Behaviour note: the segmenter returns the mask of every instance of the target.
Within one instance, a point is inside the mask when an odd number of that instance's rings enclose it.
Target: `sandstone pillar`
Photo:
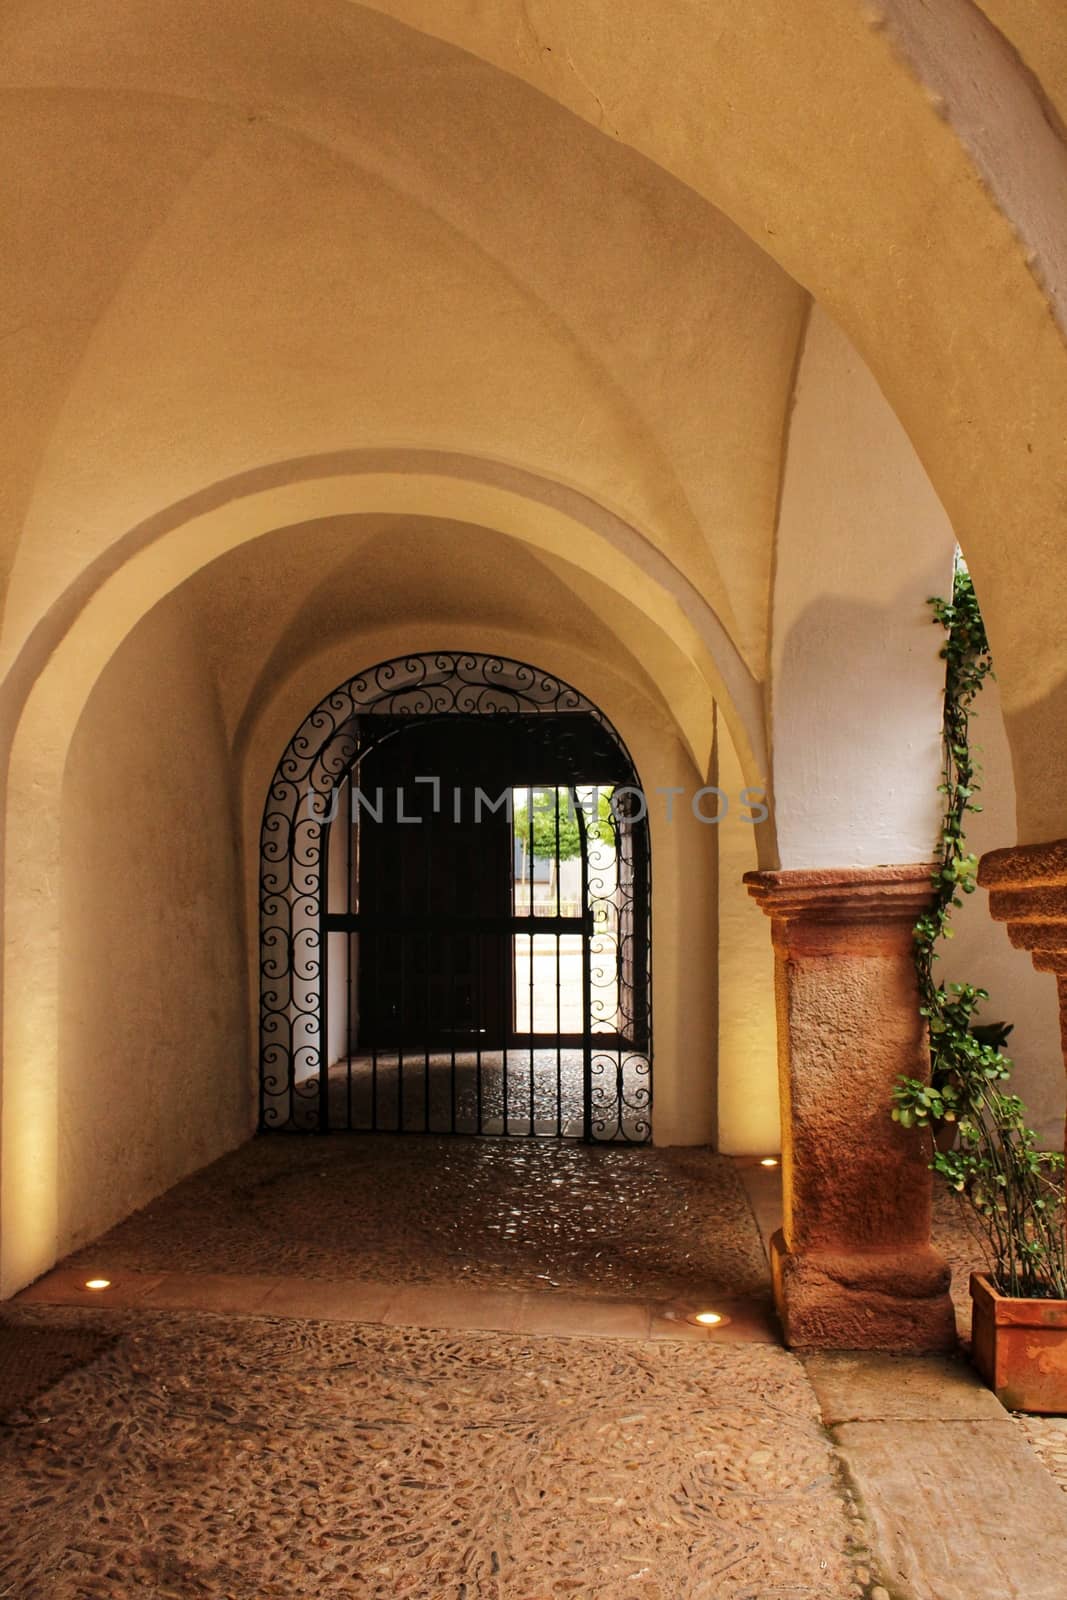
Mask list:
[[[801,1347],[931,1350],[949,1348],[956,1340],[947,1266],[930,1246],[931,1176],[922,1140],[891,1121],[891,1090],[898,1074],[926,1077],[930,1064],[913,963],[912,925],[931,900],[929,865],[853,869],[748,873],[744,880],[771,920],[775,953],[783,1152],[784,1226],[771,1243],[776,1300],[788,1344]]]

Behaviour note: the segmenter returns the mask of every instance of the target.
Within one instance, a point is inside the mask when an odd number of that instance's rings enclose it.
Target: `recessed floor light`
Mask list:
[[[761,1158],[760,1165],[766,1168],[773,1168],[779,1166],[779,1158],[774,1157]]]
[[[732,1319],[727,1313],[710,1310],[695,1311],[687,1306],[677,1304],[663,1310],[660,1314],[666,1321],[680,1322],[695,1327],[701,1327],[707,1330],[720,1330],[730,1323]]]
[[[100,1291],[108,1289],[111,1285],[111,1280],[104,1278],[93,1278],[86,1281],[84,1286],[87,1290],[96,1291]]]

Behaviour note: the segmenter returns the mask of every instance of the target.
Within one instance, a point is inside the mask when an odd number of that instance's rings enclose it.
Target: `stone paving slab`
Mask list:
[[[1002,1405],[965,1360],[946,1356],[919,1357],[871,1352],[804,1353],[803,1364],[818,1397],[824,1422],[830,1426],[858,1420],[935,1422],[969,1420],[1008,1421]]]
[[[1067,1479],[1067,1419],[1012,1417],[963,1358],[906,1356],[859,1352],[805,1354],[804,1366],[865,1515],[879,1563],[897,1600],[1061,1600],[1067,1593],[1067,1497],[1061,1492]]]
[[[891,1593],[902,1600],[1059,1600],[1067,1593],[1067,1500],[1029,1446],[1024,1425],[1008,1414],[964,1359],[859,1353],[810,1353],[802,1359],[828,1426],[855,1489]]]
[[[736,1171],[747,1199],[765,1251],[769,1254],[771,1237],[783,1226],[782,1179],[781,1167],[765,1168],[757,1157],[735,1158]]]
[[[1063,1600],[1067,1589],[1067,1501],[1005,1413],[1000,1420],[850,1422],[832,1430],[869,1526],[888,1590],[901,1600]]]
[[[62,1267],[44,1276],[18,1296],[13,1304],[64,1306],[96,1312],[130,1308],[154,1311],[165,1308],[246,1316],[288,1316],[355,1323],[585,1337],[715,1343],[781,1343],[770,1297],[729,1298],[685,1304],[631,1300],[543,1291],[537,1294],[446,1285],[386,1285],[358,1280],[352,1282],[231,1274],[110,1272],[106,1259],[98,1255],[90,1268]],[[697,1325],[694,1313],[713,1308],[724,1318],[718,1326]],[[95,1277],[109,1280],[105,1291],[89,1290],[87,1280]]]

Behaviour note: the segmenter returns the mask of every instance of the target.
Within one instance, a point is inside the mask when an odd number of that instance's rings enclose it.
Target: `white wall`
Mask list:
[[[858,353],[818,305],[813,309],[800,364],[783,480],[773,607],[771,710],[775,809],[781,867],[803,869],[917,862],[929,859],[937,828],[940,707],[943,673],[925,599],[949,584],[955,540],[946,516],[909,441]]]

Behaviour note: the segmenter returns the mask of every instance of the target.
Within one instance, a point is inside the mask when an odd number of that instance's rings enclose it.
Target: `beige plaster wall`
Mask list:
[[[1006,926],[990,919],[986,892],[978,889],[954,914],[955,937],[943,947],[938,973],[947,981],[970,982],[989,990],[990,998],[983,1010],[984,1019],[1012,1021],[1015,1026],[1007,1050],[1017,1065],[1011,1086],[1027,1103],[1031,1122],[1046,1147],[1062,1149],[1065,1106],[1065,1089],[1055,977],[1035,971],[1029,953],[1012,947]],[[995,680],[987,680],[977,703],[977,713],[972,730],[982,769],[981,813],[970,816],[967,823],[968,847],[978,853],[997,848],[1011,837],[1016,798],[999,688]]]
[[[711,633],[723,632],[751,710],[767,668],[767,586],[774,575],[772,715],[783,866],[921,859],[931,830],[937,684],[923,601],[947,583],[948,524],[910,449],[909,436],[968,553],[994,640],[1018,782],[1018,829],[1004,818],[999,843],[1065,833],[1062,640],[1064,451],[1064,137],[1025,68],[1049,73],[1051,99],[1062,103],[1062,52],[1049,5],[987,0],[1027,61],[968,30],[967,7],[821,0],[787,15],[777,0],[681,8],[666,27],[649,27],[647,7],[601,3],[444,7],[415,0],[262,7],[175,0],[164,28],[147,0],[51,1],[5,13],[0,58],[5,89],[4,414],[0,557],[11,577],[3,643],[17,667],[0,708],[14,743],[6,881],[4,1221],[22,1263],[45,1263],[56,1236],[56,1115],[77,1053],[55,1040],[59,965],[72,975],[69,933],[56,923],[58,885],[76,894],[70,925],[88,950],[88,885],[119,881],[122,852],[103,778],[71,758],[70,775],[93,803],[58,815],[68,740],[98,671],[111,731],[158,671],[200,746],[224,749],[205,680],[193,690],[186,635],[107,691],[109,653],[156,601],[225,549],[279,526],[362,511],[450,517],[517,534],[586,602],[582,627],[639,611],[648,627],[625,693],[647,668],[653,682],[630,736],[657,722],[672,750],[648,743],[663,778],[706,771]],[[694,963],[715,905],[713,869],[668,836],[656,913],[678,982],[657,1034],[694,1072],[667,1119],[676,1131],[712,1125],[704,1046],[715,1034],[707,970]],[[224,683],[224,719],[243,763],[264,709],[304,669],[317,611],[294,604],[293,635],[241,692]],[[132,1066],[140,1035],[110,974],[111,1020],[82,978],[70,984],[75,1031],[116,1039],[132,1107],[179,1089]],[[785,463],[777,556],[772,541],[783,429],[806,290],[829,310],[812,318]],[[107,1145],[78,1089],[82,1129],[63,1132],[63,1164],[104,1163]],[[146,724],[142,743],[192,816],[176,742]],[[526,639],[585,671],[597,658],[525,618]],[[975,86],[988,82],[1007,123],[1040,136],[1007,138],[975,117]],[[133,827],[144,904],[174,886]],[[145,1185],[166,1180],[171,1154],[145,1147],[135,1163]],[[147,977],[131,1016],[144,1025],[165,999]],[[344,462],[329,481],[295,459],[329,452]],[[88,1204],[89,1181],[62,1206],[65,1237]],[[114,735],[135,788],[152,769]],[[515,619],[501,606],[485,636],[510,644]],[[491,485],[453,465],[461,453],[500,474]],[[226,876],[202,839],[204,882]],[[106,1177],[100,1214],[125,1203]],[[223,640],[249,598],[218,618]]]
[[[9,159],[21,193],[46,169],[52,181],[39,206],[16,208],[14,249],[35,272],[12,287],[13,319],[36,333],[35,396],[14,463],[43,452],[45,471],[27,474],[3,642],[14,651],[41,608],[123,532],[205,485],[267,462],[358,447],[401,446],[470,452],[549,474],[594,496],[648,531],[721,613],[751,663],[760,660],[782,409],[805,295],[740,231],[651,162],[597,135],[567,111],[484,63],[345,4],[255,12],[244,33],[223,41],[233,21],[217,7],[181,1],[146,56],[133,43],[146,18],[107,6],[81,39],[93,61],[62,54],[63,83],[92,82],[98,92],[12,96]],[[14,37],[11,73],[45,88],[48,51],[40,34],[26,56]],[[50,245],[75,210],[78,236],[71,254]],[[247,112],[247,93],[271,113]]]
[[[241,903],[229,764],[215,690],[190,608],[176,595],[140,623],[95,687],[72,743],[64,786],[61,897],[62,920],[56,1253],[78,1245],[245,1138],[252,1126],[246,1067],[248,1053]]]
[[[217,559],[189,582],[188,593],[204,619],[205,645],[215,670],[228,731],[238,753],[243,753],[255,717],[299,662],[369,631],[384,629],[401,639],[404,626],[438,622],[458,634],[468,623],[534,638],[569,632],[586,659],[604,658],[611,673],[628,677],[692,733],[694,757],[710,752],[714,706],[681,642],[653,626],[637,604],[607,586],[616,575],[611,554],[606,550],[592,574],[498,530],[442,516],[349,514],[278,529]]]
[[[742,883],[744,873],[758,867],[753,825],[743,819],[752,812],[739,798],[747,785],[728,731],[720,718],[717,731],[718,785],[729,798],[729,809],[717,828],[719,891],[717,972],[718,984],[718,1147],[727,1154],[766,1154],[779,1151],[781,1143],[773,953],[768,920]]]
[[[684,8],[658,28],[639,4],[444,6],[416,0],[262,8],[184,0],[169,7],[166,30],[145,0],[90,0],[76,8],[13,6],[2,20],[11,241],[4,252],[11,423],[0,443],[4,559],[13,572],[7,644],[14,653],[51,603],[137,522],[226,474],[306,451],[388,443],[474,450],[577,485],[634,519],[716,606],[750,664],[760,660],[777,458],[803,286],[833,313],[872,368],[937,486],[985,592],[1020,783],[1020,832],[1029,840],[1065,830],[1060,733],[1067,680],[1057,647],[1065,466],[1064,137],[1046,98],[1062,106],[1063,38],[1053,1],[987,0],[984,9],[1024,53],[1020,63],[965,2],[819,0],[788,16],[775,0]],[[986,83],[996,116],[975,118]]]
[[[728,0],[673,11],[670,27],[653,28],[643,6],[541,0],[532,15],[525,0],[472,9],[443,7],[434,0],[376,0],[380,9],[484,57],[553,95],[598,127],[658,160],[733,218],[830,312],[855,343],[913,441],[981,586],[997,659],[1018,786],[1017,839],[1029,843],[1067,835],[1067,797],[1062,750],[1067,681],[1059,640],[1064,579],[1063,510],[1067,465],[1062,419],[1067,410],[1067,138],[1053,105],[1064,105],[1064,55],[1060,0],[990,0],[984,9],[1011,36],[1009,45],[990,35],[977,8],[961,0],[931,6],[918,0],[812,0],[802,8],[758,0],[739,8]]]
[[[717,864],[713,827],[695,820],[690,799],[705,781],[674,734],[637,738],[637,728],[630,729],[637,747],[652,746],[638,768],[643,784],[653,791],[661,785],[683,789],[674,799],[673,815],[668,816],[664,795],[649,793],[652,861],[652,967],[655,1093],[652,1142],[659,1145],[717,1144],[717,1017],[718,995],[715,973],[717,946]]]

